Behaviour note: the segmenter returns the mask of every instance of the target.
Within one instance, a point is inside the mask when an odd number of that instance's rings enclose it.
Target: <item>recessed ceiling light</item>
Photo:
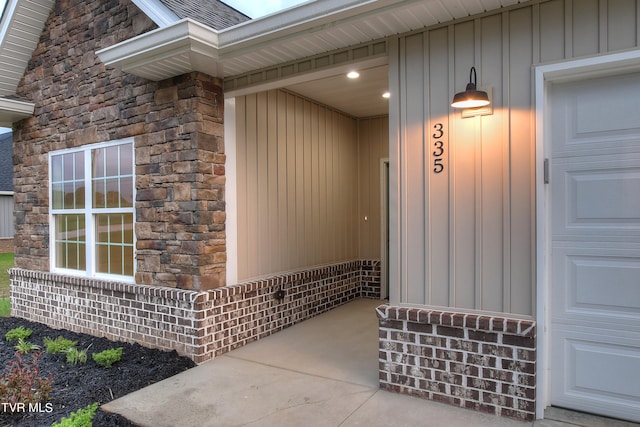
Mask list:
[[[386,99],[390,98],[390,92],[387,91],[383,93],[382,96],[382,97]]]
[[[351,79],[355,79],[359,77],[361,75],[356,71],[352,71],[347,74],[347,77]]]

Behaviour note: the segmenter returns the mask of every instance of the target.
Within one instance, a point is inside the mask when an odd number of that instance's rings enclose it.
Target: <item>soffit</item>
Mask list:
[[[41,35],[45,22],[54,3],[54,0],[33,0],[25,1],[11,0],[7,2],[5,11],[0,22],[0,97],[14,94]]]
[[[266,17],[241,24],[218,32],[206,26],[191,25],[201,33],[206,27],[211,38],[216,40],[208,49],[201,50],[187,49],[176,49],[171,43],[167,43],[165,34],[172,26],[162,28],[138,37],[136,42],[147,47],[141,51],[135,51],[134,42],[126,41],[97,53],[105,64],[115,66],[134,74],[155,80],[165,79],[188,71],[201,71],[221,77],[229,77],[319,54],[423,28],[528,1],[523,0],[317,0]],[[212,60],[218,64],[213,73],[201,67],[210,65]],[[187,39],[192,36],[186,32],[183,37]]]

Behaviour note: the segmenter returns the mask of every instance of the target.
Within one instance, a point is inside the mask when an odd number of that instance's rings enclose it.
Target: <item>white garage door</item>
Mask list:
[[[640,422],[640,72],[567,83],[555,83],[550,87],[551,157],[551,174],[550,179],[552,219],[551,293],[551,388],[553,405]]]

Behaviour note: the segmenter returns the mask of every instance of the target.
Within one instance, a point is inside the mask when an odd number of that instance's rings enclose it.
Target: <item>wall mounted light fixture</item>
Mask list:
[[[477,90],[476,84],[477,82],[477,77],[475,67],[471,67],[469,81],[464,92],[460,92],[456,93],[451,104],[452,108],[460,108],[464,109],[469,108],[474,108],[486,106],[490,104],[490,101],[487,92],[481,90]]]

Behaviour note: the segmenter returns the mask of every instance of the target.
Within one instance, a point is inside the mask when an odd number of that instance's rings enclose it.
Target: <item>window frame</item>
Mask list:
[[[135,205],[136,199],[135,146],[133,137],[111,141],[85,145],[78,147],[48,152],[49,216],[49,235],[50,271],[67,275],[135,283],[136,269],[136,235],[135,231],[136,221]],[[131,155],[132,207],[104,208],[94,208],[93,185],[92,152],[97,149],[103,149],[127,144],[131,144],[132,150]],[[97,217],[101,214],[131,214],[133,231],[133,267],[132,276],[97,272]],[[54,208],[53,181],[53,158],[57,156],[79,152],[83,153],[84,169],[84,208],[64,209]],[[85,241],[85,270],[57,267],[58,256],[57,252],[56,229],[57,225],[56,218],[60,215],[84,215],[86,232]],[[127,177],[129,175],[118,175],[118,178]]]

